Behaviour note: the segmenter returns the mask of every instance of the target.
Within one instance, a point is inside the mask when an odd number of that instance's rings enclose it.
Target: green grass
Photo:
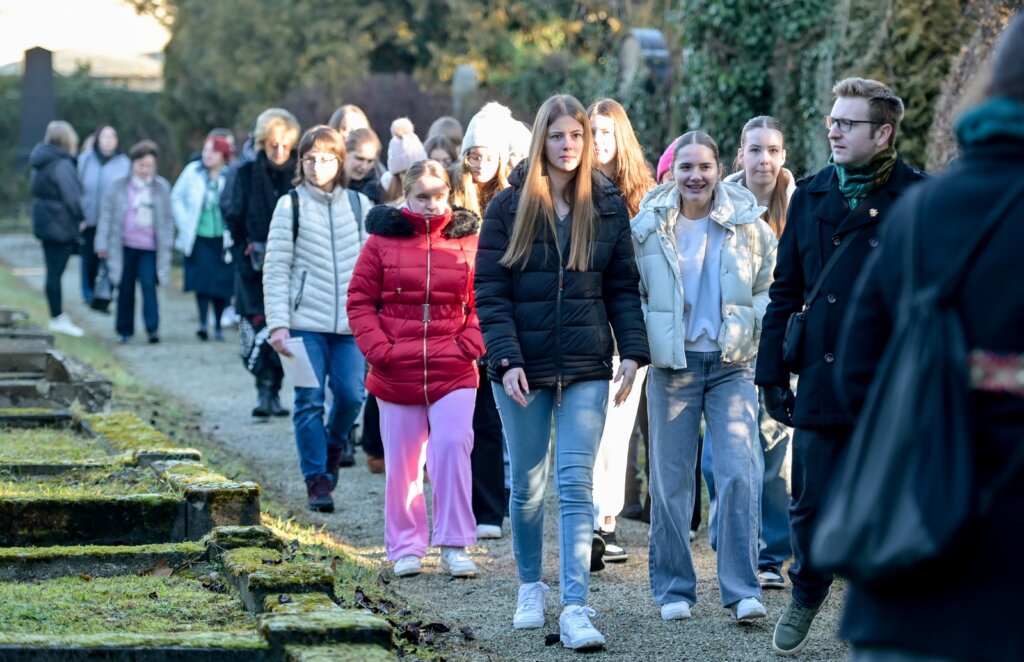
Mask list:
[[[159,634],[179,632],[250,632],[255,625],[255,619],[242,608],[235,594],[209,591],[200,580],[176,577],[136,576],[86,579],[76,576],[36,582],[0,582],[0,633],[44,633],[52,635],[93,634],[118,631],[140,634]]]
[[[76,498],[144,494],[167,494],[172,491],[167,484],[157,478],[151,470],[132,467],[125,467],[117,470],[97,469],[78,469],[58,474],[38,476],[12,475],[0,475],[0,498],[27,497],[67,498],[72,499]]]

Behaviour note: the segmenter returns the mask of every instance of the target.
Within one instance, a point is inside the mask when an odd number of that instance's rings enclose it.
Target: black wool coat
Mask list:
[[[565,270],[571,226],[567,233],[562,262],[552,240],[542,236],[535,239],[525,266],[506,267],[499,264],[510,240],[527,167],[524,160],[510,176],[510,186],[498,194],[487,206],[479,243],[475,279],[477,309],[487,349],[489,379],[499,382],[504,372],[513,367],[524,368],[530,388],[547,388],[590,380],[609,380],[612,376],[612,356],[617,342],[619,356],[636,361],[641,366],[649,364],[650,356],[639,292],[639,275],[634,256],[626,205],[616,186],[595,170],[593,189],[597,218],[593,255],[587,271]]]
[[[757,360],[755,380],[758,385],[789,384],[790,374],[782,359],[784,331],[790,315],[800,310],[831,255],[843,242],[852,241],[828,275],[807,315],[803,353],[796,371],[800,381],[793,418],[796,427],[849,426],[853,421],[838,400],[834,379],[839,336],[855,283],[869,258],[881,245],[881,231],[897,198],[926,175],[899,160],[886,183],[851,210],[840,190],[836,168],[830,165],[800,183],[790,202],[785,229],[780,239],[769,305],[764,316]]]
[[[840,634],[858,645],[898,646],[930,655],[968,660],[1024,660],[1024,630],[1020,626],[1016,608],[1024,589],[1019,557],[1024,546],[1024,476],[1019,455],[1024,437],[1024,398],[1007,393],[974,390],[969,405],[978,487],[989,487],[997,475],[1016,466],[1013,477],[996,496],[994,506],[961,538],[958,550],[921,576],[870,587],[851,585]],[[969,148],[947,171],[922,185],[919,212],[916,282],[930,284],[944,276],[976,234],[979,225],[1011,186],[1024,179],[1024,138],[1007,137]],[[960,314],[968,348],[1003,354],[1024,355],[1024,280],[1020,273],[1020,255],[1024,240],[1024,197],[1020,197],[971,263],[952,302]],[[845,403],[858,413],[893,329],[900,291],[906,279],[902,263],[913,197],[894,206],[882,248],[859,282],[840,346],[843,352],[837,364]],[[964,605],[985,605],[979,610]]]

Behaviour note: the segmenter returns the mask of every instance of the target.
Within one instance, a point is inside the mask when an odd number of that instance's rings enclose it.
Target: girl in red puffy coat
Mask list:
[[[441,547],[441,566],[451,576],[473,576],[477,568],[464,549],[476,542],[476,525],[472,510],[470,453],[473,446],[472,418],[479,377],[475,362],[485,352],[472,294],[479,218],[469,211],[449,208],[450,181],[443,165],[430,159],[410,166],[402,182],[407,202],[399,209],[379,205],[367,215],[368,240],[356,264],[348,292],[348,317],[357,342],[370,367],[365,386],[378,399],[386,465],[385,540],[388,558],[394,561],[396,576],[418,575],[428,544],[426,506],[422,488],[424,455],[433,490],[433,544]]]

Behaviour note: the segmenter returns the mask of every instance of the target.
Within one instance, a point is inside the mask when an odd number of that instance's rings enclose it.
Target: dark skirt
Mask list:
[[[184,269],[184,291],[195,291],[196,293],[227,300],[231,298],[234,291],[234,266],[224,262],[223,255],[223,241],[221,237],[196,237],[191,255],[185,258]]]

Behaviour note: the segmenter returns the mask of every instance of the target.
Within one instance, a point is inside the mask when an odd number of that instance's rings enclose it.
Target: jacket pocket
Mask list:
[[[308,270],[303,270],[301,274],[299,284],[294,299],[293,310],[296,311],[299,309],[301,303],[308,274]]]

